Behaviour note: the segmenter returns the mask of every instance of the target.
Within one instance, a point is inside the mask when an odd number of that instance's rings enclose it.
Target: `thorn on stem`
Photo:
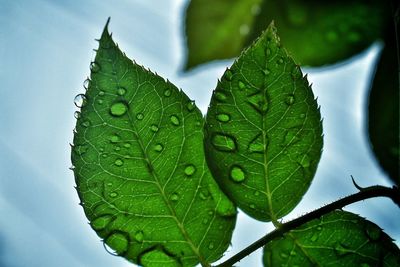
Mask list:
[[[365,188],[362,187],[357,184],[353,176],[351,175],[350,175],[354,186],[360,191],[363,191]]]

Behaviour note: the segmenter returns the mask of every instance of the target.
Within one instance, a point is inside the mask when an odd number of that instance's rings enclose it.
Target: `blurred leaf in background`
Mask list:
[[[318,66],[335,63],[357,54],[366,48],[377,39],[381,37],[389,21],[390,8],[386,1],[373,0],[363,1],[359,0],[322,1],[286,0],[282,1],[274,0],[243,0],[239,1],[215,0],[192,0],[187,8],[186,19],[187,55],[185,69],[188,70],[202,64],[213,60],[230,58],[238,56],[241,50],[253,42],[273,19],[280,32],[282,43],[300,65]]]
[[[398,34],[396,31],[395,23],[399,25],[399,7],[397,7],[397,16],[394,16],[396,21],[390,25],[385,38],[385,44],[379,62],[376,67],[375,75],[371,84],[371,89],[369,99],[368,116],[368,129],[371,145],[377,159],[381,166],[388,175],[392,181],[400,185],[399,170],[399,92],[400,88],[399,79],[399,72],[400,68],[399,61],[399,45]]]

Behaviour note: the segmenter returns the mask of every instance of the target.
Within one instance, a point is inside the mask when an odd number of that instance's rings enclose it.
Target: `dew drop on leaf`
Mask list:
[[[155,133],[158,132],[159,129],[157,125],[153,124],[150,126],[150,130]]]
[[[295,101],[294,95],[292,94],[291,94],[287,96],[285,100],[285,103],[290,106],[291,105],[293,105]]]
[[[116,166],[122,166],[124,163],[122,159],[116,159],[114,163]]]
[[[225,94],[221,92],[215,92],[215,97],[218,101],[222,102],[226,100],[227,98]]]
[[[218,121],[223,122],[228,122],[230,120],[230,116],[229,115],[224,113],[220,113],[219,115],[218,113],[216,117]]]
[[[80,115],[80,112],[79,111],[75,111],[74,113],[74,117],[77,119],[79,119]]]
[[[179,199],[179,195],[177,193],[173,193],[170,197],[171,200],[174,201],[178,201]]]
[[[112,221],[113,217],[110,215],[105,215],[97,218],[91,222],[91,225],[94,230],[102,230],[107,227],[108,224]]]
[[[114,198],[118,196],[118,193],[114,192],[112,192],[108,195],[112,198]]]
[[[223,134],[215,134],[213,138],[212,139],[212,144],[217,150],[225,152],[232,152],[236,150],[236,143],[233,137],[228,136]]]
[[[83,86],[85,89],[86,90],[89,88],[90,80],[88,77],[83,83]]]
[[[176,126],[178,126],[180,123],[179,118],[177,116],[173,115],[171,115],[170,118],[171,123]]]
[[[123,87],[119,87],[117,90],[117,94],[121,96],[125,95],[126,91],[127,90]]]
[[[136,119],[141,120],[143,120],[144,116],[142,113],[138,113],[136,116]]]
[[[164,92],[164,96],[168,97],[171,96],[171,90],[170,89],[166,89]]]
[[[210,250],[214,249],[214,244],[211,242],[208,247]]]
[[[154,145],[154,151],[159,152],[161,152],[163,149],[163,145],[161,144],[158,144]]]
[[[195,173],[196,169],[195,166],[190,164],[189,166],[188,164],[184,170],[184,172],[187,176],[191,176]]]
[[[104,96],[105,92],[104,91],[100,91],[98,95],[100,96]]]
[[[136,232],[134,236],[134,239],[140,243],[143,242],[144,236],[144,235],[143,231],[140,231],[140,230]]]
[[[90,126],[90,121],[86,120],[87,121],[82,122],[82,126],[86,128]]]
[[[124,115],[127,111],[128,110],[128,106],[124,103],[122,102],[118,102],[116,103],[115,103],[111,106],[110,111],[111,115],[116,116],[120,116]]]
[[[314,234],[312,235],[310,240],[313,242],[317,241],[319,236],[319,233],[318,232],[314,232],[316,233],[312,233]]]
[[[127,251],[128,250],[129,242],[127,238],[124,234],[118,232],[110,235],[105,241],[106,244],[115,251],[116,254],[120,255]]]
[[[94,73],[95,73],[99,72],[101,68],[99,64],[96,62],[91,62],[90,66],[90,70]]]
[[[195,106],[195,102],[193,101],[189,101],[186,106],[187,110],[191,112],[192,111],[194,110]]]
[[[231,81],[233,76],[233,74],[231,70],[227,69],[225,72],[223,77],[224,77],[229,81]]]
[[[86,103],[86,98],[84,94],[79,94],[75,96],[74,101],[75,106],[79,108],[83,107]]]
[[[241,167],[235,165],[231,168],[230,175],[231,179],[235,182],[241,182],[245,180],[245,174]]]
[[[119,136],[115,134],[116,135],[112,135],[110,138],[110,142],[113,143],[118,143],[116,142],[120,141],[120,137]]]

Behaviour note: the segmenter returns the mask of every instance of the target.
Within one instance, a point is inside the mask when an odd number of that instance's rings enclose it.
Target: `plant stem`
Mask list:
[[[224,262],[214,267],[230,267],[234,264],[258,249],[264,246],[269,242],[276,238],[281,237],[286,233],[310,221],[318,218],[335,210],[340,209],[347,205],[352,204],[365,199],[377,197],[390,197],[400,208],[400,190],[395,186],[392,188],[381,186],[374,186],[363,188],[360,187],[353,181],[356,187],[360,190],[359,192],[343,198],[295,219],[282,224],[274,230],[247,247]]]

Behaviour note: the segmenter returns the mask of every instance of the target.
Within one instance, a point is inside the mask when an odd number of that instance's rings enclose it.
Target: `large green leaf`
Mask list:
[[[262,0],[191,0],[186,12],[186,24],[185,30],[187,38],[187,59],[185,68],[189,69],[199,64],[218,59],[232,58],[239,54],[245,44],[247,36],[253,23],[255,17],[259,11],[259,5]]]
[[[208,170],[203,149],[203,117],[199,110],[189,98],[172,84],[131,61],[121,52],[111,38],[106,26],[100,40],[100,44],[95,60],[91,65],[91,76],[77,123],[72,152],[72,159],[78,192],[87,217],[92,227],[108,246],[118,254],[133,262],[149,266],[193,266],[200,262],[205,265],[220,258],[229,245],[236,218],[236,208],[219,188]]]
[[[329,214],[305,224],[298,228],[289,232],[282,237],[267,244],[264,249],[264,256],[263,258],[264,266],[300,266],[304,267],[313,266],[360,266],[364,267],[375,266],[383,266],[387,267],[400,266],[400,249],[393,243],[391,238],[386,234],[376,225],[369,221],[349,212],[341,211],[335,211]]]
[[[205,132],[205,141],[206,155],[209,166],[221,187],[242,210],[254,218],[267,221],[271,220],[275,221],[289,212],[296,206],[308,188],[314,175],[321,154],[322,144],[322,128],[319,110],[306,78],[302,76],[301,70],[281,47],[272,23],[256,42],[240,56],[238,60],[224,74],[222,80],[214,91],[206,119]]]
[[[188,52],[187,66],[191,67],[211,60],[227,58],[238,56],[243,48],[254,41],[273,19],[279,29],[283,45],[292,53],[296,61],[303,65],[316,66],[333,63],[345,59],[358,53],[370,45],[376,39],[381,37],[389,19],[389,8],[388,1],[374,0],[307,1],[303,0],[240,0],[241,12],[230,12],[230,8],[225,6],[227,1],[223,0],[203,1],[192,0],[187,11],[186,28]],[[246,29],[246,35],[240,35],[240,29]],[[232,3],[232,8],[238,6]]]
[[[385,42],[385,46],[382,52],[371,87],[369,99],[369,104],[368,131],[373,150],[380,164],[394,182],[400,185],[400,174],[399,167],[400,163],[399,142],[399,94],[400,90],[399,75],[400,66],[399,57],[399,41],[396,37],[395,26],[389,28]]]

